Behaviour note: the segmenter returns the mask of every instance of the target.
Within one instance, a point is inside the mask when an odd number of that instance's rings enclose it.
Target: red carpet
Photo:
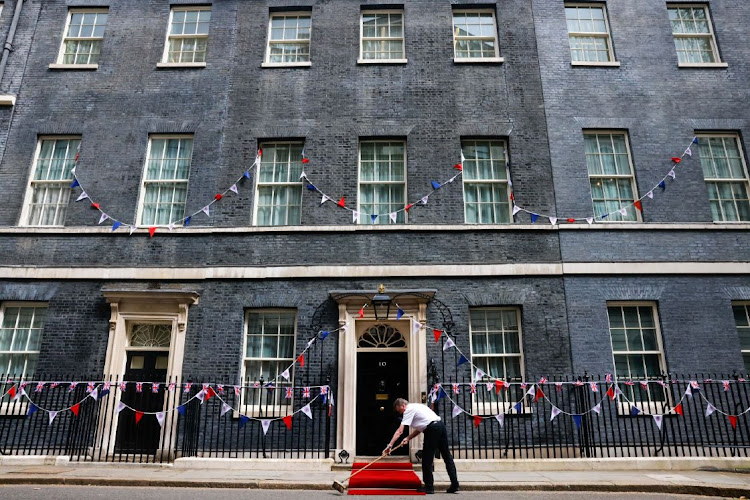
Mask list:
[[[376,463],[352,478],[349,483],[348,495],[425,495],[415,490],[421,485],[421,479],[415,474],[411,463]],[[363,467],[367,463],[354,463],[352,467],[352,474]]]

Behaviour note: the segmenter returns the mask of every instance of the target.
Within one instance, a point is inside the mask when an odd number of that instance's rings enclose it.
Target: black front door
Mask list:
[[[362,456],[379,456],[400,424],[400,415],[394,411],[393,404],[396,398],[408,398],[407,352],[360,352],[357,356],[357,447],[356,454]],[[394,455],[408,455],[407,446],[395,451]],[[409,434],[407,429],[403,437]]]
[[[133,409],[146,412],[157,412],[163,410],[168,353],[164,351],[128,351],[127,356],[127,362],[124,380],[129,382],[125,392],[122,392],[121,401]],[[131,410],[126,409],[119,413],[116,440],[116,452],[123,453],[135,453],[154,454],[158,448],[161,429],[155,415],[145,415],[136,423],[135,413]],[[156,393],[152,391],[152,382],[159,383],[159,389]],[[144,382],[139,393],[136,382]]]

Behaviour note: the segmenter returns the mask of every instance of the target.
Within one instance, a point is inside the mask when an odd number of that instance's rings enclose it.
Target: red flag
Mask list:
[[[461,163],[458,163],[454,165],[453,168],[457,170],[462,171],[463,168]]]
[[[408,212],[413,206],[413,204],[409,203],[410,204],[406,205],[405,210]]]
[[[223,195],[221,193],[217,193],[214,198],[215,198],[216,201],[218,201],[222,199]]]
[[[92,208],[99,210],[100,208],[100,204],[98,203],[92,202],[91,205]]]
[[[638,210],[642,212],[643,211],[642,206],[642,204],[640,200],[636,200],[634,203],[634,205]]]
[[[513,201],[514,201],[515,197],[514,199],[514,195],[512,191],[510,194],[510,200]]]
[[[206,391],[205,395],[204,402],[209,400],[211,397],[216,396],[216,393],[212,387],[209,387]]]
[[[342,196],[340,200],[339,200],[337,204],[338,206],[343,208],[346,206],[345,203],[345,196]]]
[[[677,157],[672,157],[671,160],[675,163],[679,163],[681,162],[681,158]]]
[[[606,395],[609,396],[612,401],[614,401],[616,396],[615,389],[614,391],[614,386],[610,386],[608,390],[606,391]]]
[[[438,329],[434,329],[433,332],[436,344],[438,341],[439,343],[439,340],[443,332],[443,331]]]
[[[262,153],[262,148],[258,148],[258,156],[261,157],[262,157],[263,151]]]
[[[153,237],[155,233],[156,229],[156,227],[149,227],[149,231],[150,237]]]
[[[537,389],[535,395],[535,402],[537,402],[544,397],[544,394],[541,388],[537,387]]]
[[[288,429],[291,429],[292,423],[292,415],[288,415],[282,418],[282,419],[284,423]]]
[[[9,389],[8,393],[13,399],[16,395],[16,386],[14,385]]]
[[[79,414],[80,407],[80,403],[78,403],[74,405],[69,409],[74,413],[74,415],[78,416]]]
[[[300,354],[300,355],[297,359],[297,360],[300,364],[301,367],[304,367],[305,363],[305,361],[304,354]]]
[[[473,418],[474,426],[478,428],[482,420],[482,417],[478,415],[474,415]]]
[[[80,152],[77,152],[75,157],[73,161],[77,163],[79,159]]]
[[[727,416],[729,420],[729,421],[732,426],[733,429],[736,429],[737,423],[737,416],[733,415],[729,415]]]
[[[495,380],[495,386],[496,394],[499,394],[500,390],[504,387],[504,381],[500,380]]]
[[[309,159],[308,158],[304,158],[300,161],[304,164],[305,164],[309,163]]]
[[[567,221],[569,223],[575,223],[575,219],[573,218],[568,218]]]
[[[680,414],[678,415],[684,416],[683,409],[681,403],[678,403],[674,408],[675,413]]]
[[[363,307],[359,310],[358,314],[358,318],[360,318],[360,319],[364,317],[364,307]]]
[[[145,414],[141,411],[136,411],[135,414],[135,420],[136,424],[138,424],[143,416]]]

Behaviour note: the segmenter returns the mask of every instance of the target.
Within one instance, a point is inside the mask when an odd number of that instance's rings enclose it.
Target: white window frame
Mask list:
[[[38,181],[34,180],[35,171],[39,160],[39,156],[41,152],[42,142],[46,140],[77,140],[82,141],[82,136],[78,135],[65,135],[53,136],[38,136],[34,157],[29,174],[29,180],[27,186],[26,192],[19,225],[25,227],[64,227],[64,221],[65,217],[63,217],[63,223],[55,225],[31,224],[29,220],[31,216],[31,205],[34,193],[34,184],[43,183],[72,183],[74,177],[62,181]],[[68,206],[70,200],[68,195]],[[65,215],[67,216],[67,210]]]
[[[171,38],[204,38],[208,40],[211,31],[209,27],[209,34],[172,35],[170,34],[173,18],[175,11],[194,11],[207,10],[212,11],[212,5],[175,5],[170,8],[166,32],[164,47],[161,59],[157,64],[158,68],[180,67],[191,68],[203,68],[207,66],[207,62],[168,62],[169,52],[169,43]]]
[[[62,35],[62,39],[56,60],[56,62],[49,65],[50,69],[71,69],[94,70],[98,69],[99,63],[88,64],[64,63],[64,57],[66,41],[71,40],[81,40],[100,41],[103,46],[104,36],[100,37],[68,37],[67,34],[69,29],[73,14],[80,13],[88,14],[92,13],[109,15],[109,8],[94,7],[90,8],[82,7],[70,7],[68,11]]]
[[[718,48],[718,45],[714,31],[713,24],[708,3],[681,3],[677,4],[667,3],[667,10],[671,9],[688,8],[696,9],[699,8],[703,9],[706,16],[706,21],[709,29],[709,33],[692,33],[688,34],[684,33],[674,33],[671,26],[671,22],[668,17],[670,24],[670,30],[673,39],[678,38],[705,38],[710,40],[712,50],[714,57],[714,62],[708,63],[681,63],[678,56],[678,67],[692,68],[699,67],[720,67],[718,68],[728,67],[727,63],[722,62]],[[676,46],[675,48],[675,55],[677,56]]]
[[[707,185],[710,182],[724,182],[739,183],[744,182],[746,191],[750,197],[750,175],[748,171],[747,162],[744,154],[742,142],[738,133],[733,132],[721,133],[696,133],[695,136],[699,139],[703,138],[708,139],[715,138],[734,139],[736,142],[743,168],[744,176],[743,180],[738,179],[720,178],[706,178],[702,170],[701,171],[704,177],[704,181]],[[721,219],[712,221],[718,224],[738,224],[750,222],[741,220],[734,221]],[[698,154],[700,155],[700,148]],[[723,217],[723,209],[722,214]]]
[[[246,381],[246,365],[248,361],[265,361],[276,362],[288,360],[291,366],[289,381],[276,380],[281,383],[274,388],[274,391],[284,391],[287,386],[294,387],[296,367],[296,349],[298,333],[298,310],[289,308],[251,308],[245,310],[244,316],[242,341],[241,386],[255,381]],[[247,356],[247,338],[250,313],[290,313],[294,315],[294,334],[292,342],[292,358],[259,358]],[[262,416],[271,418],[284,416],[282,413],[288,405],[272,404],[257,405],[246,401],[246,390],[241,390],[240,402],[241,414],[255,417]],[[285,400],[284,396],[279,393],[274,396],[274,402]],[[263,391],[268,390],[264,387],[254,390]],[[262,411],[266,415],[261,415]]]
[[[732,301],[732,308],[737,307],[742,307],[744,310],[746,318],[748,318],[750,314],[750,301]],[[750,356],[750,344],[744,347],[740,341],[740,352],[744,362],[744,356]],[[742,328],[750,331],[750,326],[744,327],[746,326],[741,327],[737,325],[735,320],[735,329],[738,330]],[[749,373],[745,373],[746,376]],[[738,340],[739,343],[739,337]]]
[[[361,147],[363,143],[390,143],[399,142],[403,144],[404,152],[404,178],[403,182],[404,190],[404,194],[403,207],[406,207],[408,196],[408,163],[407,144],[406,140],[398,139],[388,140],[390,139],[368,139],[364,140],[360,139],[358,143],[358,155],[357,160],[358,164],[357,193],[357,210],[360,214],[357,224],[361,225],[376,226],[383,225],[400,226],[408,223],[408,212],[403,210],[404,222],[393,222],[387,214],[376,214],[380,217],[388,216],[388,224],[373,224],[363,219],[363,217],[369,217],[375,214],[363,214],[360,209],[362,197],[362,185],[386,184],[391,185],[401,184],[401,182],[391,181],[384,182],[382,181],[377,182],[373,181],[362,181],[362,156]]]
[[[615,355],[650,355],[657,354],[659,358],[659,366],[662,374],[667,373],[666,359],[664,348],[657,302],[652,301],[606,301],[606,309],[608,324],[608,333],[615,376],[613,380],[621,385],[624,381],[619,381],[617,375],[617,368],[615,360]],[[651,309],[655,328],[655,333],[658,350],[624,351],[615,351],[612,341],[612,331],[609,311],[609,307],[647,307]],[[671,392],[667,389],[661,389],[665,396],[665,401],[656,401],[651,398],[651,391],[655,389],[653,382],[648,385],[648,401],[634,401],[635,405],[643,412],[660,414],[671,407]],[[618,413],[625,415],[630,414],[631,404],[623,399],[618,399]],[[633,391],[643,391],[636,382],[644,379],[633,380],[637,384],[633,387]],[[651,377],[645,380],[660,380],[660,377]]]
[[[193,134],[151,134],[148,138],[148,144],[141,179],[139,191],[139,199],[137,211],[137,225],[141,227],[145,202],[146,186],[147,183],[160,182],[158,181],[147,181],[146,177],[153,141],[161,139],[191,139],[193,142],[193,149],[191,155],[191,161],[190,170],[192,170],[192,163],[195,150],[195,138]],[[183,223],[185,206],[183,210],[183,215],[179,217],[177,221],[169,221],[180,227]],[[148,226],[157,227],[168,227],[169,224],[148,224]],[[188,176],[185,185],[187,191],[189,188],[189,183],[190,171],[188,171]],[[173,179],[172,181],[160,181],[165,183],[170,182],[175,183]]]
[[[261,177],[260,172],[261,166],[259,165],[257,173],[255,177],[255,189],[253,215],[253,226],[266,227],[280,227],[295,226],[299,224],[286,224],[282,226],[267,225],[259,226],[258,217],[258,212],[260,195],[259,191],[261,186],[284,186],[288,187],[301,186],[300,203],[300,212],[302,211],[302,202],[304,190],[304,186],[301,179],[294,182],[261,182]],[[267,146],[276,145],[301,145],[304,151],[304,141],[266,141],[259,144],[261,150],[266,150]],[[301,163],[302,156],[298,159]],[[292,157],[289,161],[293,162]],[[300,214],[300,223],[302,214]],[[271,205],[275,207],[277,205]]]
[[[510,183],[507,174],[505,180],[495,179],[471,180],[467,180],[466,175],[462,175],[463,190],[464,220],[465,224],[480,225],[505,224],[509,224],[513,222]],[[504,221],[496,221],[492,223],[474,222],[468,222],[467,217],[466,184],[505,184],[506,186],[508,209],[508,219]],[[508,142],[503,139],[480,138],[476,139],[461,139],[461,148],[463,152],[465,143],[472,142],[498,142],[502,143],[504,152],[503,166],[508,172]]]
[[[406,57],[406,40],[405,35],[406,31],[405,12],[403,9],[365,9],[360,12],[359,28],[360,28],[358,64],[406,64],[408,61]],[[400,14],[402,17],[402,34],[401,38],[402,44],[402,58],[396,59],[366,59],[363,57],[364,27],[364,16],[369,14]],[[396,38],[391,38],[375,37],[372,39],[391,40],[395,42]]]
[[[519,358],[520,380],[515,380],[511,382],[525,382],[525,359],[523,345],[522,311],[520,306],[499,306],[495,307],[470,307],[469,324],[469,338],[471,362],[476,365],[475,361],[476,357],[483,358]],[[515,311],[518,328],[518,339],[519,353],[511,355],[503,353],[501,354],[495,353],[475,354],[473,340],[474,333],[471,320],[471,311]],[[502,401],[489,401],[490,397],[479,402],[477,396],[472,395],[472,413],[482,415],[496,414],[500,411],[507,414],[519,400],[514,397],[506,398]],[[477,394],[486,390],[485,384],[490,381],[489,377],[475,381]],[[521,413],[531,413],[532,409],[529,404],[528,398],[525,396],[521,399],[522,403]],[[500,374],[490,373],[486,375],[497,378]],[[525,393],[524,389],[519,392]],[[506,380],[501,377],[499,379]]]
[[[312,35],[313,31],[312,24],[312,12],[308,10],[290,11],[271,12],[269,16],[266,43],[265,56],[261,67],[310,67],[312,58]],[[299,44],[305,42],[309,45],[310,61],[286,62],[270,62],[271,50],[272,20],[276,17],[287,17],[289,16],[306,16],[310,18],[310,36],[308,39],[282,40],[281,41],[275,40],[274,43],[294,43]]]
[[[566,18],[566,29],[568,32],[568,46],[570,54],[570,41],[571,37],[583,37],[602,38],[606,40],[610,58],[608,61],[573,61],[571,53],[571,66],[604,66],[619,67],[621,64],[616,58],[612,41],[612,36],[608,18],[608,12],[605,3],[594,2],[590,3],[574,2],[564,2],[564,8],[582,7],[591,8],[602,8],[606,32],[571,32],[567,27],[567,15]]]
[[[607,223],[630,224],[642,222],[642,212],[631,204],[638,199],[638,194],[637,185],[635,179],[635,173],[628,131],[609,129],[583,129],[584,140],[584,159],[585,158],[585,141],[587,135],[621,135],[625,138],[625,143],[628,156],[628,162],[630,169],[630,175],[614,174],[610,174],[592,175],[588,170],[587,160],[583,159],[589,183],[590,197],[592,201],[592,212],[594,209],[594,203],[593,192],[591,189],[591,179],[630,179],[633,200],[628,200],[631,205],[623,207],[633,210],[636,216],[636,220],[618,220],[614,221],[609,217],[602,219],[600,213],[594,213],[594,222]]]
[[[44,308],[49,312],[49,304],[46,302],[7,301],[0,304],[0,326],[2,325],[8,308]],[[12,354],[36,355],[38,362],[40,350],[14,350],[10,349],[6,351],[0,351],[0,354]],[[7,376],[6,367],[0,367],[0,374]],[[23,379],[27,379],[26,372],[26,365],[24,365],[24,373],[22,376]],[[40,332],[40,345],[41,343],[41,336],[43,332]],[[13,342],[12,339],[10,347],[12,347]]]
[[[452,15],[454,58],[454,63],[500,63],[504,62],[504,58],[500,57],[499,44],[499,37],[496,13],[494,9],[470,9],[458,8],[453,10]],[[467,36],[459,37],[457,36],[454,16],[457,14],[481,14],[488,13],[492,15],[494,30],[492,39],[494,42],[495,53],[493,57],[463,58],[456,57],[456,45],[459,40],[488,40],[491,38],[482,36],[472,37]]]

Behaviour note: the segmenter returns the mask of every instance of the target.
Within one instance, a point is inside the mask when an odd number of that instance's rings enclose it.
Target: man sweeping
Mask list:
[[[394,401],[394,408],[402,417],[401,424],[394,434],[391,440],[383,452],[384,456],[390,453],[395,442],[403,432],[405,427],[412,427],[411,433],[402,441],[402,445],[406,445],[409,441],[421,433],[424,433],[423,462],[423,470],[424,492],[428,494],[434,494],[433,465],[435,451],[439,450],[444,461],[451,483],[446,493],[457,493],[459,486],[455,465],[448,444],[446,428],[440,417],[424,404],[410,403],[401,397]]]

